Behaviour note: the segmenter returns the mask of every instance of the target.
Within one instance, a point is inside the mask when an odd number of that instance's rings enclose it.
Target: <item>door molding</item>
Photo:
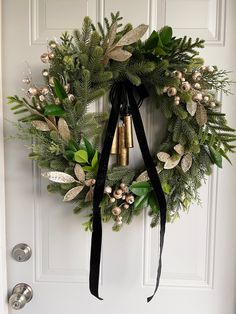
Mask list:
[[[3,47],[2,42],[3,36],[3,32],[2,28],[3,24],[3,19],[2,0],[0,0],[0,291],[3,293],[0,293],[0,312],[4,314],[8,314],[7,293],[7,278],[6,255],[6,227],[5,204],[5,182],[4,159],[4,143],[3,120],[3,98],[2,87],[3,83],[2,78],[2,66],[3,62],[2,57],[2,51]]]

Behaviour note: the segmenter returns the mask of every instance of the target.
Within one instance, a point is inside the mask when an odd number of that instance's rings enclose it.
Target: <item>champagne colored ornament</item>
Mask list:
[[[198,93],[196,94],[192,97],[193,101],[196,101],[197,102],[202,100],[203,98],[203,97],[202,93]]]
[[[49,93],[49,89],[47,87],[43,87],[45,88],[42,88],[41,92],[44,96],[48,94]]]
[[[40,94],[39,99],[42,103],[45,99],[45,96],[44,95],[41,95]]]
[[[210,99],[209,96],[204,96],[203,98],[204,102],[209,102]]]
[[[109,203],[113,203],[117,200],[113,197],[111,197],[109,201],[111,202]]]
[[[22,79],[22,82],[25,84],[30,84],[31,82],[30,78],[28,77],[26,77]]]
[[[206,70],[210,73],[213,73],[215,70],[216,69],[212,66],[207,66]]]
[[[49,71],[46,69],[45,68],[42,72],[42,74],[44,77],[48,77],[49,75]]]
[[[121,212],[121,208],[119,207],[114,207],[112,210],[112,214],[115,216],[119,216]]]
[[[125,204],[123,205],[124,209],[128,209],[129,208],[129,204]]]
[[[75,100],[75,96],[73,94],[69,94],[68,97],[69,101],[72,102]]]
[[[49,43],[49,47],[53,49],[55,49],[57,47],[57,43],[53,40],[52,39]]]
[[[175,87],[170,87],[167,92],[167,95],[170,97],[175,96],[177,93],[177,91]]]
[[[196,71],[192,74],[192,79],[195,81],[200,81],[202,77],[202,74],[200,72]]]
[[[199,89],[201,89],[201,85],[199,83],[195,83],[194,85],[195,89],[201,90]]]
[[[115,190],[113,193],[114,198],[117,199],[121,199],[122,197],[122,190],[118,189],[119,190]]]
[[[115,133],[114,135],[112,144],[110,153],[113,154],[117,154],[118,152],[118,128],[116,127]]]
[[[130,115],[126,115],[124,118],[125,130],[125,142],[126,148],[130,148],[134,147],[133,142],[133,138],[132,121],[132,117]]]
[[[38,93],[38,89],[35,87],[30,87],[28,91],[29,95],[34,96],[36,96]]]
[[[40,58],[43,63],[47,63],[49,61],[49,57],[48,53],[43,53]]]
[[[212,101],[211,103],[210,101],[210,106],[211,108],[215,108],[216,107],[216,103]]]
[[[181,87],[184,92],[188,92],[189,91],[191,87],[190,83],[186,81],[187,82],[183,82]]]
[[[110,186],[106,186],[104,190],[104,193],[109,194],[113,193],[112,192],[112,188]]]
[[[48,54],[49,59],[51,60],[55,58],[55,54],[52,52]]]
[[[49,80],[49,85],[52,87],[54,87],[54,77],[50,77]]]
[[[134,196],[132,195],[127,195],[126,198],[126,202],[129,204],[133,204],[134,202]]]
[[[174,74],[177,78],[182,79],[183,75],[182,72],[178,71],[175,71]]]
[[[70,84],[66,84],[65,83],[64,88],[67,94],[70,90]]]

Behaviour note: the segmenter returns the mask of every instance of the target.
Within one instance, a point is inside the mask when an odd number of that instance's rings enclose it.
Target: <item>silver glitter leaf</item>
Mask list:
[[[63,201],[70,201],[72,200],[83,190],[84,186],[77,186],[73,188],[68,191],[65,195]]]
[[[65,142],[69,141],[69,140],[71,136],[69,128],[67,123],[64,118],[59,118],[58,123],[58,131],[63,140],[67,141]]]
[[[191,168],[192,164],[192,155],[188,153],[189,154],[187,154],[182,158],[181,163],[181,167],[184,173],[185,172],[186,172]]]
[[[193,116],[195,115],[197,108],[197,103],[192,101],[190,102],[188,102],[186,108],[190,115]]]
[[[183,145],[179,144],[178,144],[174,146],[174,150],[181,156],[185,155],[184,154],[184,149]]]
[[[63,172],[55,171],[50,171],[48,172],[42,173],[42,176],[50,180],[51,181],[58,183],[72,183],[77,181],[70,175]]]
[[[164,152],[160,152],[157,154],[157,158],[162,162],[166,162],[170,157],[170,155],[168,153]]]
[[[164,167],[164,169],[172,169],[176,167],[180,161],[180,157],[181,158],[179,155],[175,155],[171,157],[165,162]]]
[[[80,182],[84,182],[85,180],[85,173],[82,167],[78,164],[76,164],[74,168],[74,172],[77,178]]]
[[[198,104],[197,106],[196,117],[197,122],[199,126],[203,126],[207,121],[207,114],[206,110],[202,104]]]
[[[137,182],[144,182],[149,180],[149,177],[147,171],[145,171],[141,173],[136,179]]]
[[[56,126],[52,121],[51,119],[44,117],[44,118],[48,125],[50,129],[51,130],[58,131],[57,127]]]
[[[116,21],[115,23],[113,23],[110,29],[109,34],[109,38],[108,36],[109,41],[108,43],[108,47],[111,47],[114,42],[116,35],[117,29],[117,25],[118,25]]]
[[[117,48],[119,45],[119,47],[123,46],[130,45],[138,41],[146,32],[148,28],[148,25],[142,24],[137,27],[131,30],[124,35],[116,44]]]
[[[38,130],[43,131],[50,131],[50,129],[47,123],[43,121],[39,120],[35,120],[31,122],[34,127]]]
[[[93,190],[89,190],[86,195],[85,198],[85,202],[91,202],[93,199]]]
[[[127,60],[133,55],[129,52],[124,50],[120,47],[118,47],[114,49],[107,53],[107,57],[116,61],[118,61],[122,62]]]

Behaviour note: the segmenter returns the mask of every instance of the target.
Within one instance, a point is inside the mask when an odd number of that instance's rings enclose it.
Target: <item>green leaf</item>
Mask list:
[[[166,45],[171,41],[173,32],[171,27],[168,26],[164,26],[160,31],[159,33],[161,40],[164,46],[165,45]]]
[[[144,206],[148,204],[148,202],[149,194],[145,195],[142,195],[135,198],[134,204],[134,208],[139,209],[143,208]]]
[[[66,159],[70,160],[74,160],[74,151],[70,150],[65,150],[64,155]]]
[[[232,165],[232,162],[231,161],[224,150],[221,148],[219,151],[222,156]]]
[[[87,166],[87,165],[81,168],[84,168],[82,169],[88,172],[93,172],[93,168],[91,166]]]
[[[67,98],[67,94],[64,88],[61,84],[58,79],[54,77],[53,81],[54,83],[54,88],[53,88],[56,95],[60,100],[65,100],[63,99]]]
[[[78,151],[74,153],[74,160],[79,163],[88,163],[88,155],[86,151],[84,150],[78,150]]]
[[[96,169],[98,165],[98,152],[97,149],[94,155],[92,160],[91,165],[93,169]]]
[[[215,164],[220,168],[222,168],[222,157],[221,153],[216,150],[211,146],[207,146],[209,147],[210,155],[211,158],[214,164]]]
[[[135,183],[130,186],[130,190],[136,195],[138,196],[147,195],[152,189],[151,185],[147,182],[139,182]]]
[[[151,208],[154,213],[158,213],[160,209],[159,206],[159,205],[155,196],[154,192],[152,192],[150,194],[149,193],[148,204]]]
[[[150,36],[146,41],[144,46],[145,50],[152,50],[157,47],[158,42],[159,38],[158,33],[154,30],[151,34]]]
[[[44,115],[49,116],[60,116],[64,115],[65,111],[61,106],[52,104],[49,104],[45,106],[44,111]]]
[[[86,150],[88,154],[88,159],[90,160],[94,157],[95,151],[95,150],[91,143],[90,143],[84,136],[83,141],[85,145]]]
[[[75,140],[71,139],[68,141],[68,147],[70,150],[75,152],[79,150],[79,147]]]
[[[165,194],[169,195],[171,190],[171,186],[167,183],[166,182],[162,183],[162,189]]]
[[[164,56],[167,54],[161,47],[157,47],[155,50],[155,54],[159,55]]]

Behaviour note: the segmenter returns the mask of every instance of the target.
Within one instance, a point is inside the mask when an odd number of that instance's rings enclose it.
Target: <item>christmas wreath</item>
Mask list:
[[[49,66],[41,71],[45,84],[37,86],[33,81],[30,73],[22,80],[27,86],[26,97],[9,97],[9,104],[16,103],[12,108],[15,114],[22,114],[17,125],[20,137],[33,139],[30,158],[36,161],[39,167],[47,169],[42,175],[50,180],[47,191],[63,194],[63,201],[75,203],[74,213],[86,212],[88,220],[84,225],[86,230],[94,230],[94,224],[98,225],[99,234],[96,238],[101,238],[100,213],[103,222],[114,221],[113,230],[119,230],[124,223],[130,223],[134,215],[139,215],[144,208],[148,208],[152,227],[161,222],[161,251],[163,244],[165,218],[170,222],[177,218],[181,210],[187,210],[192,202],[199,200],[198,190],[202,182],[211,172],[213,164],[222,167],[222,157],[229,161],[228,153],[234,151],[235,130],[228,126],[224,113],[219,111],[220,105],[216,92],[229,93],[228,87],[231,82],[226,71],[220,70],[215,66],[204,66],[204,60],[198,57],[198,48],[203,48],[204,40],[172,37],[172,27],[166,26],[158,31],[153,31],[146,41],[140,40],[148,28],[144,23],[135,28],[128,24],[122,27],[120,14],[111,14],[111,21],[105,18],[103,27],[99,22],[96,28],[89,17],[85,17],[81,31],[75,30],[72,36],[66,32],[60,37],[60,41],[52,40],[48,42],[47,52],[41,54],[41,61]],[[138,109],[148,95],[167,121],[166,134],[160,146],[153,151],[151,161],[140,114]],[[128,165],[129,153],[133,146],[133,131],[133,123],[147,169],[134,169]],[[89,104],[108,94],[112,108],[108,123],[108,112],[88,112]],[[118,161],[107,169],[109,154],[115,154]],[[91,279],[90,288],[98,298],[95,286],[99,284]],[[91,254],[91,269],[96,263]],[[101,247],[101,242],[91,247]],[[149,106],[145,102],[142,107]],[[157,279],[158,286],[160,273]]]

